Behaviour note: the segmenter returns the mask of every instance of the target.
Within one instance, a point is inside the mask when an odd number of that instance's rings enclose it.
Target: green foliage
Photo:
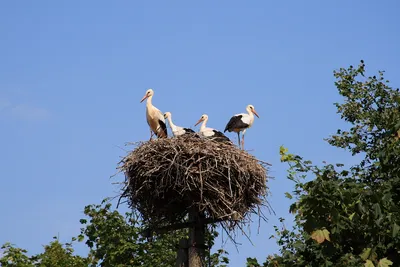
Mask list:
[[[393,265],[393,262],[392,262],[386,258],[384,258],[380,260],[378,264],[378,267],[387,267]]]
[[[3,250],[3,254],[0,260],[1,266],[8,267],[77,267],[87,267],[90,262],[88,258],[84,258],[73,254],[74,251],[72,247],[72,243],[62,244],[57,240],[56,240],[47,245],[44,247],[45,251],[40,254],[32,256],[28,256],[26,250],[15,247],[9,243],[5,243],[1,248]]]
[[[44,267],[50,267],[54,266],[61,267],[87,267],[90,262],[89,258],[84,258],[73,254],[74,251],[72,247],[72,243],[67,243],[63,246],[58,240],[57,239],[44,247],[45,251],[41,254],[34,257],[41,263],[37,266]]]
[[[33,263],[32,259],[28,256],[26,255],[27,251],[23,249],[14,247],[15,246],[9,243],[5,243],[1,248],[3,254],[1,258],[0,259],[0,266],[9,267],[31,267],[35,266]]]
[[[246,267],[261,267],[266,265],[260,265],[257,260],[256,258],[249,258],[251,257],[247,258],[247,260]]]
[[[314,165],[297,155],[289,154],[287,148],[280,148],[281,161],[289,164],[288,179],[294,182],[294,191],[285,195],[291,200],[292,195],[295,201],[290,208],[290,212],[295,214],[295,227],[290,231],[283,227],[275,227],[277,242],[280,247],[280,255],[273,255],[268,257],[263,266],[388,266],[393,265],[400,266],[400,226],[400,141],[400,92],[389,87],[381,72],[376,76],[365,78],[365,66],[363,62],[356,68],[341,69],[334,73],[337,80],[335,84],[344,99],[343,103],[335,103],[341,117],[351,125],[350,130],[340,130],[326,141],[333,146],[349,150],[354,155],[358,154],[363,157],[360,163],[344,170],[342,164],[326,164],[321,167]]]
[[[100,205],[89,205],[85,207],[84,212],[87,218],[79,220],[82,225],[81,232],[78,236],[73,238],[71,243],[61,244],[57,239],[44,246],[44,252],[40,254],[32,256],[28,256],[26,250],[15,247],[8,242],[1,247],[3,254],[0,259],[0,266],[15,267],[75,267],[100,266],[104,267],[157,266],[175,266],[178,245],[181,238],[187,237],[188,233],[187,229],[173,232],[166,234],[154,236],[150,242],[142,235],[147,226],[136,218],[133,213],[125,213],[125,217],[117,211],[112,209],[112,205],[105,198]],[[208,253],[206,260],[212,267],[227,267],[229,263],[228,252],[221,249],[214,253]],[[90,249],[89,253],[87,257],[82,257],[74,255],[73,244],[74,241],[84,242]],[[212,247],[218,234],[211,226],[206,235],[206,243]]]
[[[101,205],[90,205],[85,207],[84,212],[90,220],[82,219],[81,222],[85,227],[81,229],[81,233],[78,237],[78,241],[86,239],[86,245],[90,248],[90,252],[94,259],[94,263],[104,266],[171,266],[174,264],[176,255],[176,246],[178,245],[179,239],[185,235],[183,232],[178,232],[173,237],[172,235],[156,237],[152,242],[148,242],[140,233],[143,229],[138,221],[134,217],[132,213],[126,213],[124,217],[117,210],[111,210],[111,204],[104,200]]]
[[[88,219],[81,219],[80,222],[84,226],[81,230],[81,234],[76,238],[80,241],[85,241],[86,245],[90,248],[90,254],[93,258],[93,264],[106,267],[107,266],[119,267],[126,266],[174,266],[176,261],[176,254],[180,238],[186,238],[188,234],[187,229],[152,237],[150,243],[142,234],[146,227],[133,213],[127,212],[124,217],[117,211],[111,209],[112,205],[106,199],[99,205],[89,205],[85,207],[84,212]],[[229,262],[227,251],[220,250],[206,258],[207,262],[211,262],[211,266],[216,266],[225,267]],[[213,245],[215,239],[219,233],[215,231],[208,231],[206,238],[208,244]]]

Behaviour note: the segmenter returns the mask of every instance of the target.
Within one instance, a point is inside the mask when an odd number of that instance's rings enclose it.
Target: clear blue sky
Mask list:
[[[257,232],[257,221],[251,226],[253,246],[243,237],[239,237],[239,254],[229,242],[225,247],[230,252],[231,266],[243,266],[247,257],[264,258],[278,248],[273,240],[268,240],[279,217],[290,218],[288,211],[289,201],[284,198],[284,192],[291,191],[293,185],[285,179],[286,165],[279,163],[279,145],[285,145],[292,152],[313,160],[350,163],[355,161],[347,153],[330,147],[322,140],[343,125],[332,103],[340,99],[334,86],[332,70],[365,60],[370,73],[384,68],[393,86],[398,86],[400,79],[400,22],[398,1],[234,1],[44,1],[0,1],[0,173],[1,177],[0,196],[0,244],[9,241],[36,254],[58,233],[63,242],[78,234],[84,205],[98,203],[106,196],[115,196],[118,189],[109,178],[124,152],[117,147],[129,141],[148,140],[149,132],[145,119],[145,103],[138,103],[148,87],[155,90],[153,103],[163,111],[171,111],[176,125],[192,127],[203,113],[209,114],[209,126],[222,130],[232,114],[244,111],[246,104],[253,104],[261,117],[247,133],[246,145],[256,156],[273,164],[270,174],[276,178],[268,182],[272,193],[270,201],[277,214]],[[78,253],[85,253],[85,246],[78,246]],[[236,135],[228,134],[235,141]]]

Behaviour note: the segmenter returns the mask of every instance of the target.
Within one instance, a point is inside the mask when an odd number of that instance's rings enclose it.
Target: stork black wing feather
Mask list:
[[[249,125],[245,124],[242,120],[241,121],[242,115],[236,115],[238,116],[233,116],[229,121],[226,126],[224,132],[228,131],[230,132],[237,128],[242,129],[240,128],[245,128]]]
[[[194,133],[196,132],[191,129],[189,128],[184,128],[185,132],[188,133]]]
[[[215,139],[215,140],[223,142],[227,142],[231,143],[230,139],[221,132],[216,130],[213,130],[214,134],[211,138]]]
[[[190,135],[197,138],[200,138],[200,136],[193,130],[189,128],[184,128],[185,132],[184,135],[186,136]]]
[[[157,135],[158,138],[162,137],[166,137],[164,138],[168,137],[167,128],[166,123],[161,120],[159,120],[159,124],[161,128],[158,132]],[[162,135],[164,134],[165,136]]]

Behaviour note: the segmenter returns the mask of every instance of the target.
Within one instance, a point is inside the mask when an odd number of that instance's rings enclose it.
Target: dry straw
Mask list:
[[[176,138],[157,139],[152,141],[136,143],[136,148],[120,161],[119,170],[125,173],[124,189],[121,197],[126,198],[130,206],[139,212],[145,221],[154,226],[158,227],[183,222],[192,208],[203,212],[206,217],[222,221],[227,226],[231,227],[243,221],[253,213],[265,218],[260,211],[260,207],[266,204],[267,188],[267,163],[259,160],[245,151],[239,149],[232,144],[220,142],[188,135]]]

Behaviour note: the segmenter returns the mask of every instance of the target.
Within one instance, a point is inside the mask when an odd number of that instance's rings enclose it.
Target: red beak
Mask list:
[[[259,118],[259,116],[255,110],[253,108],[252,112]]]
[[[199,119],[197,123],[194,125],[197,126],[201,121],[202,123],[202,119]]]
[[[148,95],[147,94],[141,99],[140,103],[144,101],[144,100],[148,98]]]

